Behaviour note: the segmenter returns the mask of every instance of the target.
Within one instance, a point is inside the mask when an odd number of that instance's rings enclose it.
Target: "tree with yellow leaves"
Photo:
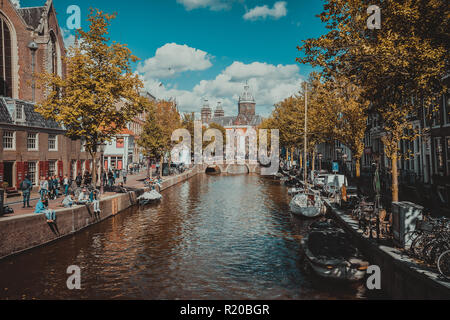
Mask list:
[[[47,98],[36,106],[36,110],[47,119],[52,119],[61,124],[65,128],[67,137],[82,140],[93,161],[93,182],[97,183],[97,146],[111,139],[126,127],[133,117],[140,113],[149,101],[140,95],[143,84],[136,74],[132,72],[131,63],[138,60],[125,45],[114,42],[110,44],[110,40],[107,36],[110,23],[117,16],[104,13],[97,9],[91,9],[88,19],[90,25],[88,31],[77,30],[77,45],[70,48],[66,60],[68,75],[64,78],[54,74],[44,73],[39,76],[40,84],[47,92]]]
[[[182,121],[175,102],[171,101],[162,100],[151,104],[146,108],[147,116],[143,129],[143,133],[138,141],[138,143],[143,149],[145,156],[149,158],[160,159],[160,175],[163,174],[162,170],[165,156],[170,153],[176,142],[171,140],[174,131],[182,127]]]
[[[450,71],[448,55],[450,48],[449,34],[450,26],[450,11],[447,0],[377,0],[373,1],[339,0],[327,0],[319,17],[327,25],[328,33],[317,38],[304,40],[299,49],[304,55],[296,59],[301,63],[322,67],[324,74],[330,78],[337,73],[344,76],[361,88],[363,97],[370,101],[372,110],[381,116],[386,136],[385,154],[392,160],[392,200],[398,202],[398,178],[397,163],[400,151],[399,146],[401,140],[414,138],[415,134],[407,134],[405,125],[409,120],[409,116],[413,114],[421,107],[430,108],[432,101],[446,90],[442,77]],[[368,10],[369,5],[378,5],[382,13],[382,22],[381,29],[371,30],[367,28]],[[422,103],[412,103],[412,98]]]

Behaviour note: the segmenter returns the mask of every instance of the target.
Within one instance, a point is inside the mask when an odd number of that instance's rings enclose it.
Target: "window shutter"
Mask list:
[[[3,162],[0,162],[0,185],[3,181],[4,177],[4,166]]]
[[[16,165],[16,186],[18,190],[20,188],[20,184],[24,179],[24,163],[22,162],[17,162]]]
[[[58,161],[58,175],[61,179],[62,178],[64,174],[62,173],[64,172],[63,169],[63,161]]]

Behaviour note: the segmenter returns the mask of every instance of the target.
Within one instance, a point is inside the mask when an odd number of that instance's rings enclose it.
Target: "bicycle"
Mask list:
[[[438,260],[437,265],[439,271],[442,276],[448,280],[450,280],[450,250],[441,254]]]

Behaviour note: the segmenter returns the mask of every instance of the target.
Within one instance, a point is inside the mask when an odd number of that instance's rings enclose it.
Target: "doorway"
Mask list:
[[[8,185],[8,188],[10,188],[14,187],[13,182],[14,182],[13,179],[14,175],[13,174],[14,166],[14,162],[4,162],[4,183],[5,181]]]

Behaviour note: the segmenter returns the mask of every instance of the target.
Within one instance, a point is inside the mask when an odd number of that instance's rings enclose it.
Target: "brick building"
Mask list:
[[[65,131],[56,122],[44,120],[41,115],[34,111],[34,102],[43,100],[45,93],[34,85],[35,81],[33,74],[45,71],[52,72],[61,76],[65,76],[66,68],[62,58],[66,53],[60,27],[52,0],[47,0],[43,6],[26,8],[17,8],[8,0],[2,0],[0,4],[0,159],[0,185],[6,183],[9,188],[17,188],[26,173],[30,175],[34,183],[38,182],[38,177],[42,175],[56,174],[62,176],[66,174],[73,176],[78,172],[91,169],[89,157],[85,152],[81,152],[81,141],[73,141],[65,136]]]

